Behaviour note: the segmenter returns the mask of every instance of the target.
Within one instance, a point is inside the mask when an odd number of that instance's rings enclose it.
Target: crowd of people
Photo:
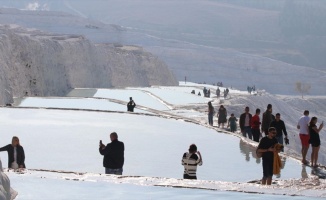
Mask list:
[[[272,114],[272,105],[268,103],[266,110],[262,115],[262,121],[260,121],[260,116],[261,110],[257,108],[253,117],[250,112],[250,108],[245,106],[244,113],[240,114],[239,122],[240,130],[243,137],[247,137],[252,140],[259,143],[256,151],[257,157],[262,157],[263,175],[262,184],[271,185],[273,174],[279,173],[280,167],[280,163],[278,153],[283,150],[283,143],[289,144],[285,123],[281,118],[281,113]],[[319,134],[323,127],[323,122],[317,127],[317,117],[309,118],[309,111],[305,110],[297,125],[302,147],[302,163],[308,166],[309,162],[306,158],[310,144],[312,146],[311,163],[311,167],[318,167],[318,155],[321,144]],[[99,152],[103,156],[103,164],[106,174],[122,175],[124,162],[124,143],[118,140],[118,134],[113,131],[110,135],[111,143],[104,145],[101,139],[99,145]],[[191,144],[187,152],[183,154],[181,162],[184,167],[183,179],[197,179],[196,173],[197,167],[203,164],[202,157],[195,144]],[[25,155],[23,147],[20,145],[19,138],[14,136],[11,143],[5,146],[0,148],[0,151],[8,151],[8,168],[14,169],[25,168]],[[218,128],[224,128],[225,122],[232,133],[237,130],[237,119],[233,112],[227,121],[227,109],[221,104],[217,112],[218,122]],[[209,125],[213,126],[213,116],[216,114],[212,102],[208,102],[208,117]],[[127,111],[132,112],[136,105],[131,96],[127,105]]]
[[[266,109],[262,116],[262,121],[260,118],[261,110],[257,108],[254,115],[250,114],[250,107],[245,107],[244,111],[239,118],[239,125],[242,136],[250,139],[258,143],[257,155],[261,153],[263,169],[263,175],[262,184],[271,184],[273,173],[273,167],[275,170],[275,164],[273,165],[274,161],[276,160],[275,155],[284,150],[283,145],[289,143],[288,135],[285,124],[281,117],[280,113],[273,114],[273,109],[271,104],[268,104]],[[318,167],[318,154],[320,147],[320,140],[319,133],[323,127],[323,121],[317,128],[317,118],[315,117],[309,118],[309,111],[305,110],[303,116],[299,119],[297,127],[299,129],[299,133],[302,149],[301,151],[302,155],[302,164],[309,165],[309,163],[306,158],[310,144],[312,146],[311,161],[311,167]],[[218,128],[224,128],[224,125],[227,121],[227,112],[224,106],[220,105],[217,115],[218,121]],[[229,131],[235,132],[237,128],[237,119],[232,112],[228,120],[228,128],[230,127]],[[214,107],[212,106],[212,102],[209,102],[209,125],[213,126]],[[279,145],[277,149],[275,148],[275,144]]]

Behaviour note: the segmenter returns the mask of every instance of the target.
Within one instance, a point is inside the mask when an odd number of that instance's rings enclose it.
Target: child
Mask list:
[[[234,133],[237,129],[237,124],[236,122],[238,121],[236,117],[235,117],[233,113],[232,113],[230,118],[228,119],[228,123],[227,127],[230,127],[230,131]]]

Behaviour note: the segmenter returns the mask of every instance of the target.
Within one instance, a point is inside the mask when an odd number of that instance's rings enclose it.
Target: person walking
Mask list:
[[[0,148],[0,152],[3,151],[7,151],[8,153],[8,168],[13,169],[26,168],[25,163],[25,155],[23,147],[20,145],[19,138],[16,136],[15,135],[12,139],[12,143]]]
[[[184,173],[183,178],[186,179],[197,179],[196,173],[197,169],[197,165],[201,166],[203,163],[201,154],[198,150],[197,152],[197,147],[195,144],[191,144],[188,151],[183,154],[182,161],[181,160],[183,167],[184,165]]]
[[[213,118],[214,114],[215,110],[214,112],[214,107],[213,107],[211,102],[208,102],[208,119],[209,125],[213,126]]]
[[[270,126],[270,124],[273,120],[272,109],[272,105],[270,104],[268,104],[267,109],[263,114],[262,120],[262,124],[261,128],[263,133],[264,131],[265,135],[268,135],[268,130]]]
[[[289,139],[287,137],[287,133],[284,121],[280,119],[282,118],[281,117],[280,113],[277,113],[275,116],[275,120],[271,122],[270,127],[274,127],[275,128],[277,133],[276,138],[279,141],[277,142],[283,145],[283,133],[285,137],[285,140]]]
[[[252,116],[249,112],[249,107],[246,107],[244,113],[240,115],[240,118],[239,123],[241,132],[244,137],[247,137],[247,134],[249,138],[252,139],[251,124]]]
[[[251,129],[253,137],[253,140],[257,142],[259,142],[260,136],[261,138],[260,125],[261,125],[260,118],[259,116],[261,111],[257,107],[255,115],[252,117],[251,122]]]
[[[227,121],[227,112],[223,105],[221,105],[218,111],[217,118],[218,116],[218,125],[219,129],[222,124],[222,128],[224,128],[224,123],[228,122]]]
[[[312,117],[311,119],[308,127],[309,129],[310,140],[309,140],[312,147],[311,158],[311,166],[314,167],[318,167],[317,160],[318,162],[318,155],[320,147],[321,141],[320,143],[320,138],[319,134],[324,125],[323,122],[319,125],[319,127],[318,129],[316,124],[318,119],[316,118],[318,117]]]
[[[227,127],[230,127],[230,131],[234,133],[236,130],[237,132],[237,121],[238,121],[236,117],[235,117],[233,113],[232,113],[230,118],[228,119],[228,123]]]
[[[103,161],[103,165],[105,168],[105,173],[108,174],[122,175],[124,162],[124,152],[125,148],[124,147],[124,143],[120,141],[118,141],[118,136],[116,132],[111,132],[110,137],[111,143],[109,143],[105,146],[102,142],[102,140],[100,140],[100,145],[99,150],[100,154],[104,156]]]
[[[275,139],[276,134],[276,130],[273,126],[268,129],[268,135],[264,137],[261,139],[257,149],[257,152],[262,154],[262,162],[263,172],[262,185],[271,185],[272,181],[273,171],[274,157],[274,153],[278,153],[278,152],[274,147],[278,142],[276,138]]]
[[[220,96],[220,91],[219,86],[216,91],[216,95],[218,99]]]
[[[132,98],[131,96],[130,99],[130,100],[127,105],[127,111],[132,112],[134,112],[134,108],[136,107],[136,104]]]
[[[302,162],[303,164],[307,164],[310,163],[306,160],[306,156],[309,148],[309,137],[310,139],[308,125],[310,121],[309,115],[309,111],[307,110],[305,110],[302,117],[300,117],[300,118],[297,125],[297,129],[299,129],[300,130],[299,135],[301,142],[302,146],[301,150],[302,156]]]

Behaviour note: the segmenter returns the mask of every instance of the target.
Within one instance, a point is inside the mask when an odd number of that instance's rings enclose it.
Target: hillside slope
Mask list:
[[[79,35],[67,35],[46,33],[38,30],[25,29],[17,26],[6,26],[0,26],[1,37],[0,50],[0,79],[1,91],[0,104],[12,103],[12,97],[31,96],[49,96],[53,95],[60,96],[65,95],[71,88],[82,87],[94,87],[98,88],[113,87],[136,86],[165,85],[177,85],[176,79],[168,69],[166,65],[156,57],[138,47],[117,46],[110,44],[95,45],[90,41]]]

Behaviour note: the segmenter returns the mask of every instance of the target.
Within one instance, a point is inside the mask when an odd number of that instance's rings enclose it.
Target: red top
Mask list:
[[[251,120],[251,128],[254,129],[260,129],[260,124],[261,124],[260,120],[259,115],[254,115]]]

